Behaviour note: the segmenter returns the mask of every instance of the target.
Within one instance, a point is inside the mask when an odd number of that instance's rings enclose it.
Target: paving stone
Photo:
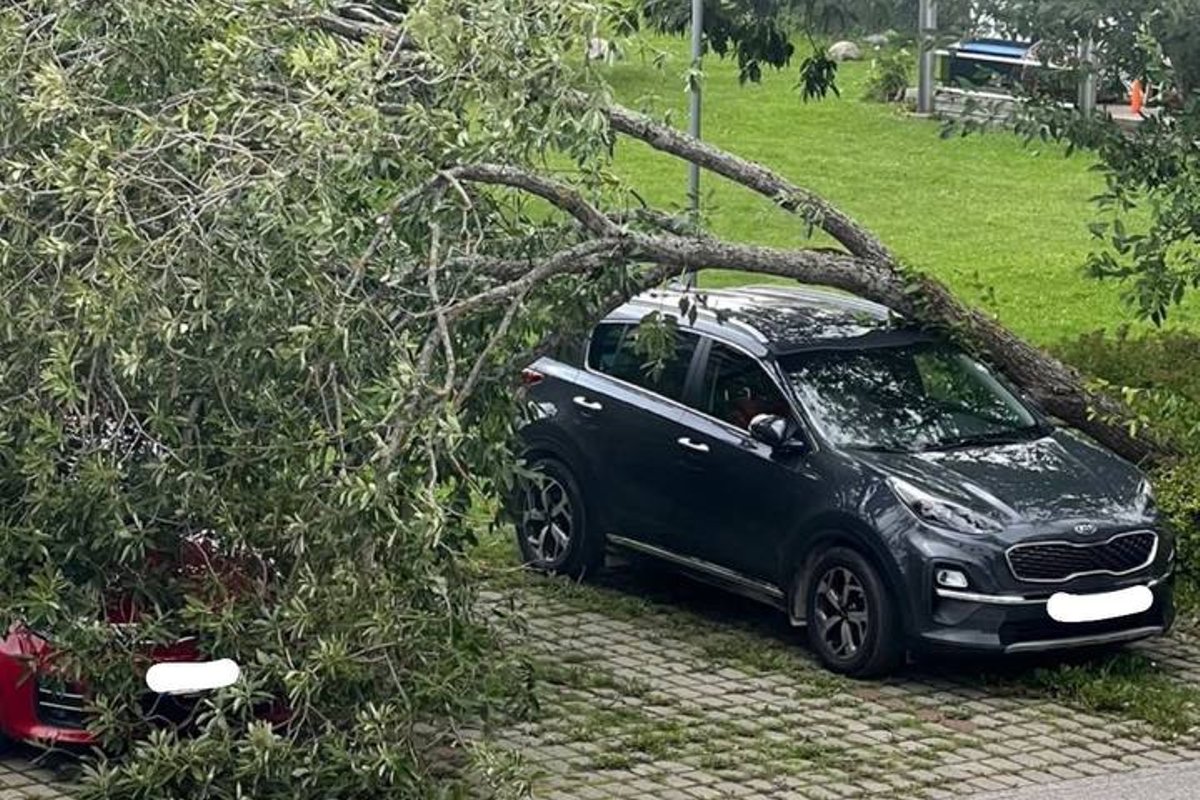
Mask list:
[[[656,796],[666,800],[694,800],[694,798],[688,793],[678,789],[666,789]]]
[[[1071,780],[1085,777],[1084,773],[1070,767],[1061,765],[1050,766],[1048,771],[1052,774],[1064,780]]]
[[[999,791],[1010,787],[991,778],[977,777],[967,781],[967,785],[973,789],[981,792],[994,791]]]
[[[1151,750],[1144,753],[1145,756],[1153,761],[1164,764],[1177,763],[1184,760],[1180,755],[1174,753],[1158,750]]]
[[[1033,785],[1033,782],[1018,774],[996,774],[989,777],[990,780],[1002,785],[1006,789],[1013,789]]]

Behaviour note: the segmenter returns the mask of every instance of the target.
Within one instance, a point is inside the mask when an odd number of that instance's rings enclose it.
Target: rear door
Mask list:
[[[759,414],[773,414],[796,420],[792,409],[773,375],[757,358],[718,340],[708,340],[703,348],[705,358],[685,399],[689,408],[680,417],[681,424],[690,430],[688,445],[676,448],[676,459],[691,485],[689,500],[673,532],[672,549],[761,580],[777,581],[779,547],[786,536],[793,531],[805,501],[813,496],[816,477],[805,469],[805,457],[800,454],[781,455],[749,435],[749,422]]]
[[[676,462],[677,440],[687,434],[677,419],[685,411],[681,404],[700,338],[695,333],[677,331],[673,350],[657,368],[648,367],[646,355],[637,348],[638,326],[630,323],[601,323],[592,333],[584,368],[578,371],[566,423],[587,454],[597,486],[584,488],[602,505],[595,514],[605,522],[606,532],[661,545],[672,527],[676,507],[687,488],[679,484],[679,466]]]

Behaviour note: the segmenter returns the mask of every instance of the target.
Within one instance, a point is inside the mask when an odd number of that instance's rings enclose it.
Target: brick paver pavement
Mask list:
[[[53,767],[39,764],[36,752],[20,748],[10,748],[0,755],[0,800],[66,800],[69,796],[70,786]]]
[[[1037,666],[1056,663],[1053,658],[986,663],[959,661],[918,664],[883,682],[856,682],[833,677],[819,668],[796,632],[777,613],[660,571],[625,568],[610,571],[590,608],[588,589],[524,589],[517,592],[529,620],[531,637],[548,665],[552,683],[544,692],[545,711],[540,718],[504,731],[498,741],[522,755],[533,778],[534,797],[558,799],[652,797],[665,800],[823,798],[955,798],[1200,759],[1200,735],[1161,739],[1143,725],[1113,716],[1086,713],[1021,685],[1016,680]],[[1172,638],[1137,646],[1179,680],[1200,681],[1200,642],[1177,632]],[[640,607],[637,599],[649,595],[656,601]]]
[[[986,663],[957,661],[919,664],[884,682],[854,682],[832,676],[817,666],[801,639],[777,613],[660,571],[624,566],[611,570],[598,588],[572,588],[535,578],[531,584],[507,590],[524,609],[542,678],[542,712],[535,720],[488,733],[493,745],[518,753],[532,781],[534,797],[549,800],[618,798],[788,800],[851,798],[961,798],[1042,784],[1053,798],[1052,784],[1088,777],[1200,760],[1200,737],[1191,734],[1167,741],[1130,720],[1085,712],[1018,685],[1014,677],[1053,660]],[[0,759],[0,800],[68,797],[69,787],[48,770],[33,764],[27,751],[15,751]],[[1177,679],[1200,683],[1200,640],[1178,632],[1169,639],[1137,646]]]

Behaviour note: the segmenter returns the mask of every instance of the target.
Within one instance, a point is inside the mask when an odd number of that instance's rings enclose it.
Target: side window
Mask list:
[[[682,400],[687,375],[698,341],[696,334],[678,332],[673,354],[660,365],[649,364],[646,355],[637,348],[636,336],[637,326],[629,324],[600,324],[593,332],[588,352],[588,366],[594,370],[676,400]]]
[[[761,365],[752,358],[722,343],[714,341],[711,347],[697,403],[698,410],[742,429],[747,429],[752,419],[759,414],[773,414],[786,417],[791,416],[788,403],[775,383]]]
[[[582,357],[586,341],[586,337],[576,336],[567,336],[556,343],[546,354],[550,358],[577,368],[582,362]]]
[[[592,370],[623,379],[628,372],[628,366],[620,357],[620,344],[630,326],[619,324],[600,324],[594,329],[590,339],[587,356],[587,364]]]

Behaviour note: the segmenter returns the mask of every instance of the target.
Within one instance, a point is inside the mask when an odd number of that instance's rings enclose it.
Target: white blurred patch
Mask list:
[[[236,682],[240,676],[240,667],[231,658],[207,662],[165,662],[152,665],[146,673],[146,683],[151,690],[160,694],[182,694],[213,690],[226,687]]]
[[[1052,595],[1047,602],[1047,611],[1050,617],[1058,622],[1071,623],[1090,622],[1117,618],[1137,614],[1147,610],[1153,605],[1153,594],[1147,586],[1135,586],[1124,589],[1100,594],[1078,595],[1060,592]]]

